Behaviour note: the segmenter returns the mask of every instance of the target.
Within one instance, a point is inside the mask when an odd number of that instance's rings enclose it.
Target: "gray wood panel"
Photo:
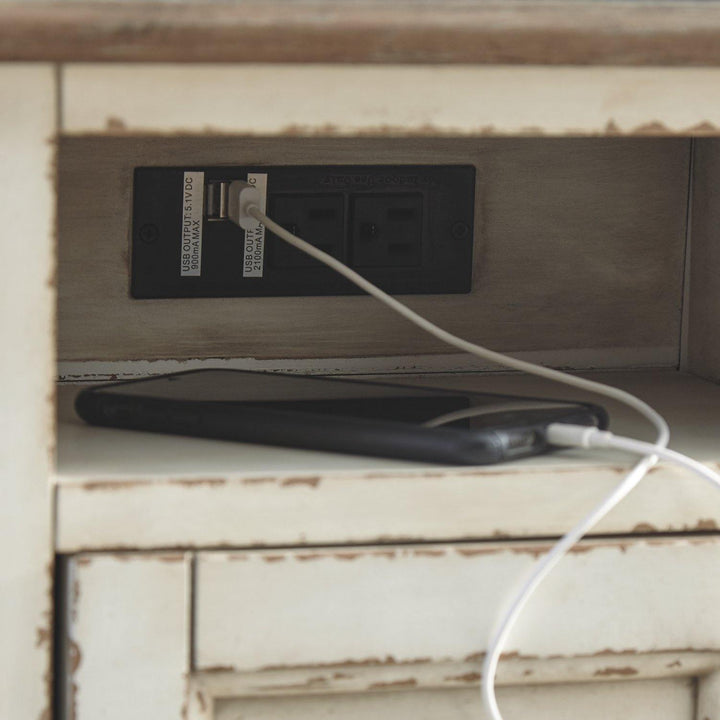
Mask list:
[[[561,139],[386,139],[171,137],[82,137],[60,139],[59,168],[59,360],[111,360],[210,357],[343,357],[448,352],[443,346],[365,297],[207,299],[138,301],[128,297],[129,233],[132,170],[134,166],[212,163],[337,163],[342,162],[473,163],[477,166],[476,239],[472,294],[451,296],[412,296],[407,303],[444,327],[464,337],[504,351],[678,347],[679,337],[690,140],[684,139],[571,138]]]
[[[713,139],[696,140],[694,159],[692,221],[689,282],[688,365],[690,370],[702,376],[720,380],[720,246],[720,141]]]

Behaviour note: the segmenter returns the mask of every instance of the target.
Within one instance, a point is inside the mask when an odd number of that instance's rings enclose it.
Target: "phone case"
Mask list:
[[[75,405],[78,415],[87,422],[94,425],[290,447],[446,464],[476,465],[491,464],[553,450],[545,440],[544,428],[553,421],[607,426],[607,418],[603,408],[587,404],[551,409],[527,423],[513,427],[470,429],[447,427],[430,428],[401,422],[276,409],[258,403],[185,401],[103,392],[108,387],[117,388],[123,383],[85,389],[78,394]]]

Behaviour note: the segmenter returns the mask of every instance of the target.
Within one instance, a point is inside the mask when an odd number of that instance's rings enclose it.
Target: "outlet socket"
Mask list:
[[[343,277],[263,229],[245,231],[226,219],[227,208],[223,201],[223,189],[233,180],[244,180],[257,186],[265,200],[268,216],[301,238],[351,266],[384,290],[393,294],[469,292],[471,288],[474,216],[475,170],[471,165],[350,166],[229,166],[137,168],[134,173],[131,295],[137,298],[214,297],[358,294],[359,290]]]
[[[268,215],[279,224],[321,250],[345,262],[345,220],[344,197],[339,194],[318,194],[312,195],[292,194],[271,196],[268,206]],[[321,265],[318,261],[310,257],[269,232],[267,238],[271,264],[277,268],[298,268]]]
[[[423,199],[421,193],[405,194],[379,194],[370,193],[351,196],[351,229],[350,234],[351,264],[357,268],[376,267],[390,268],[415,267],[421,265],[423,245],[426,234],[423,230]]]

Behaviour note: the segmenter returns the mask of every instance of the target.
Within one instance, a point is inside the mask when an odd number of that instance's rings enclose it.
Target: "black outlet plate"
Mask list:
[[[245,231],[227,220],[210,220],[204,211],[210,184],[266,175],[268,215],[309,242],[340,259],[387,292],[395,294],[440,293],[463,293],[471,290],[475,171],[470,165],[353,165],[349,166],[255,166],[151,167],[137,168],[134,173],[131,294],[135,298],[341,295],[360,293],[356,287],[330,269],[293,248],[268,232],[263,242],[245,236]],[[186,179],[192,179],[196,190],[186,193]],[[188,262],[193,262],[193,274],[188,274]],[[201,228],[201,243],[196,243]]]

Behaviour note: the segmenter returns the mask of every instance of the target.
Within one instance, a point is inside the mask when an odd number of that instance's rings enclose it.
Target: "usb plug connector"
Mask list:
[[[253,230],[259,227],[261,223],[257,218],[250,214],[249,210],[252,208],[257,211],[261,204],[261,197],[260,192],[257,187],[247,182],[240,180],[234,180],[229,185],[227,199],[227,215],[228,219],[246,230]]]

